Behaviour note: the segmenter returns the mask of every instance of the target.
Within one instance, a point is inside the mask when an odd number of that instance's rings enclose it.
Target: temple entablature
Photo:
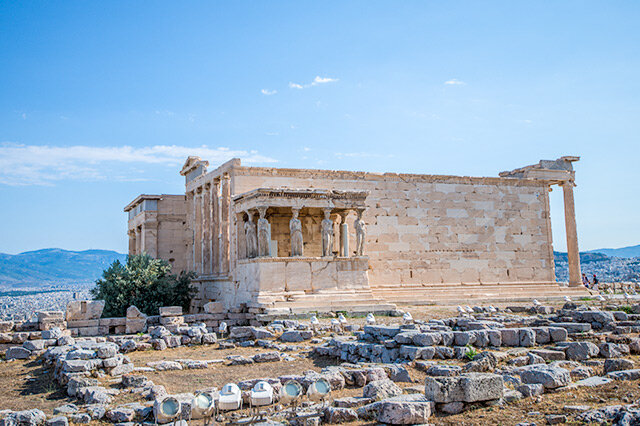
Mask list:
[[[580,157],[576,156],[564,156],[554,160],[542,160],[537,164],[527,166],[509,171],[501,172],[498,176],[508,178],[531,179],[548,181],[552,184],[561,184],[565,182],[575,182],[575,172],[572,163],[579,161]]]

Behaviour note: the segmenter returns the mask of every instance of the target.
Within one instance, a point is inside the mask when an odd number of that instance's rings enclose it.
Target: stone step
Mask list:
[[[389,292],[372,291],[373,294],[383,298],[390,297],[406,297],[416,295],[430,295],[434,297],[438,297],[448,295],[456,296],[460,297],[469,294],[501,294],[505,296],[519,294],[528,294],[553,295],[583,295],[587,296],[590,294],[585,291],[561,290],[541,288],[519,289],[510,289],[507,291],[504,289],[486,289],[482,289],[436,290],[417,290]]]
[[[573,297],[590,296],[589,292],[583,287],[562,287],[555,283],[524,283],[522,284],[465,285],[434,285],[426,286],[416,285],[393,288],[386,286],[373,287],[372,292],[374,296],[394,303],[423,305],[428,304],[450,304],[463,303],[467,300],[476,300],[486,302],[530,301],[534,298],[546,300],[562,299],[566,294]]]

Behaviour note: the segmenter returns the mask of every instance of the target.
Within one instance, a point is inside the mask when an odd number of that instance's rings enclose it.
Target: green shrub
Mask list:
[[[465,357],[471,361],[472,361],[474,357],[478,354],[478,351],[473,347],[469,344],[467,344],[466,347],[467,349],[465,353]]]
[[[618,306],[612,307],[614,306],[609,307],[605,307],[605,310],[614,311],[622,311],[628,314],[632,314],[633,313],[632,306],[626,305],[620,305],[622,306]]]
[[[183,272],[178,276],[170,274],[171,266],[167,261],[153,258],[146,254],[128,256],[124,265],[117,260],[104,271],[102,278],[96,281],[96,287],[91,290],[92,296],[96,299],[105,300],[105,306],[102,317],[122,317],[126,315],[126,311],[129,306],[134,305],[142,312],[148,315],[158,315],[158,308],[164,306],[182,306],[184,310],[188,311],[192,299],[196,291],[191,285],[191,281],[196,275],[192,272]]]

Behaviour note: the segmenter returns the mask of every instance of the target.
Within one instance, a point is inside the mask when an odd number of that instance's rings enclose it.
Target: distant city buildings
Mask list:
[[[640,257],[630,258],[606,257],[605,258],[591,261],[581,261],[581,267],[582,273],[586,274],[591,281],[594,273],[600,282],[632,282],[636,283],[640,282]],[[568,264],[566,260],[556,259],[556,279],[560,282],[567,282],[569,278]]]

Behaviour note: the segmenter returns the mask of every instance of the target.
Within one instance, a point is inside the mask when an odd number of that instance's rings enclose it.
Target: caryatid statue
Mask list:
[[[303,244],[302,225],[300,219],[298,219],[299,212],[300,208],[292,208],[292,218],[289,223],[290,230],[291,246],[291,256],[303,256]]]
[[[258,240],[257,238],[258,256],[262,257],[266,257],[270,255],[270,241],[271,237],[270,232],[270,225],[266,217],[266,213],[267,207],[258,207],[259,214],[260,218],[258,219],[257,226]]]
[[[356,234],[356,245],[355,256],[364,256],[364,246],[366,234],[366,228],[365,223],[362,219],[363,210],[358,208],[357,213],[357,218],[355,219],[354,226]]]
[[[322,256],[325,257],[334,255],[333,254],[334,224],[334,222],[330,219],[331,209],[324,209],[324,218],[321,223],[322,241]]]
[[[257,253],[257,243],[256,226],[253,221],[253,212],[247,212],[247,220],[244,224],[245,235],[246,245],[246,250],[247,258],[252,258],[256,257]]]

